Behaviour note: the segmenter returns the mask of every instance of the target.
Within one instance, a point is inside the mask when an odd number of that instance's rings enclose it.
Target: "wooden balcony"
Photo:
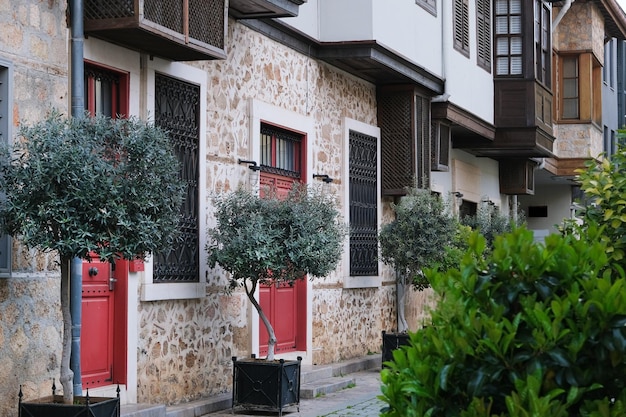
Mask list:
[[[86,35],[104,39],[117,44],[175,61],[225,59],[225,42],[227,26],[227,10],[225,0],[84,0],[84,30]]]

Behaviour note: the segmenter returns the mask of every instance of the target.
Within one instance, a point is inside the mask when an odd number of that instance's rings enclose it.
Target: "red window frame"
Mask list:
[[[89,61],[85,61],[85,109],[93,116],[102,111],[98,109],[98,101],[101,99],[100,92],[102,85],[99,80],[99,76],[104,76],[115,81],[110,83],[110,89],[109,93],[111,98],[109,113],[103,112],[113,118],[122,117],[128,117],[129,113],[129,73]]]

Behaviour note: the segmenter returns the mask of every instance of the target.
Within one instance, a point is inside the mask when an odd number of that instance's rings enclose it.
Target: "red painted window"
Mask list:
[[[85,110],[88,110],[91,115],[102,114],[114,118],[124,116],[128,116],[128,73],[119,71],[89,63],[85,63],[84,71],[85,83]]]

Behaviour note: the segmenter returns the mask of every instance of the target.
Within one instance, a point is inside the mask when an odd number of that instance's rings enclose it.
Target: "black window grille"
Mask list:
[[[350,276],[378,276],[378,246],[377,233],[378,229],[377,166],[377,138],[350,130],[349,137],[349,213],[350,233],[349,237],[350,257]]]
[[[170,249],[154,254],[154,271],[153,282],[157,283],[174,282],[199,282],[199,226],[198,222],[199,142],[199,116],[200,90],[199,86],[159,74],[155,78],[155,123],[170,132],[170,137],[174,144],[181,166],[181,177],[186,185],[186,195],[182,207],[179,227],[182,239]]]
[[[260,133],[261,145],[261,149],[260,166],[263,171],[294,178],[300,178],[302,166],[301,157],[302,135],[297,133],[266,124],[262,124]]]

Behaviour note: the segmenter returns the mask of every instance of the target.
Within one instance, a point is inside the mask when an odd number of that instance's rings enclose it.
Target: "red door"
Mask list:
[[[278,285],[260,286],[260,305],[274,329],[277,340],[275,350],[277,354],[300,350],[305,350],[306,332],[306,282],[302,280],[297,282],[293,285],[284,284],[279,286]],[[295,180],[291,178],[263,172],[260,176],[261,194],[268,188],[272,189],[278,197],[285,196],[291,188]],[[263,323],[259,319],[259,355],[264,356],[268,354],[268,334]]]
[[[126,351],[125,347],[126,311],[124,300],[126,295],[127,262],[118,262],[114,273],[109,262],[102,262],[96,257],[90,262],[82,262],[82,312],[81,335],[81,371],[83,388],[91,388],[118,383],[125,383],[126,375]]]

